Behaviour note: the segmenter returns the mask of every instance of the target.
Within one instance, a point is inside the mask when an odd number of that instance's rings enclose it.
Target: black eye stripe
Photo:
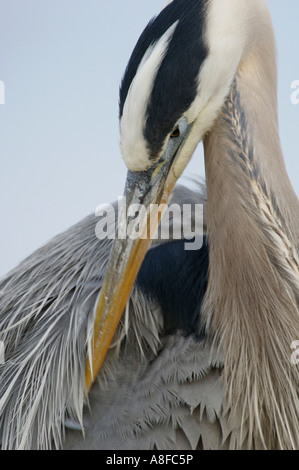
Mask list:
[[[144,135],[148,145],[150,155],[153,159],[162,149],[166,136],[170,134],[175,124],[193,102],[197,94],[199,73],[203,63],[208,54],[204,39],[204,30],[206,14],[206,1],[202,0],[174,0],[172,4],[174,8],[180,9],[180,17],[164,58],[158,71],[148,105],[146,124]]]
[[[204,43],[204,29],[206,13],[207,0],[173,0],[160,14],[157,18],[151,21],[142,34],[133,52],[125,74],[120,91],[120,118],[122,117],[124,104],[131,84],[136,74],[139,65],[150,45],[158,41],[173,24],[178,21],[177,25],[164,57],[157,73],[147,108],[145,119],[144,137],[147,142],[150,157],[155,158],[160,153],[166,137],[171,133],[177,121],[190,106],[197,94],[198,78],[201,66],[208,54],[208,50]],[[140,115],[140,119],[145,118]]]
[[[119,117],[122,117],[124,105],[130,86],[136,74],[138,68],[145,54],[150,46],[156,43],[175,22],[179,19],[175,11],[171,9],[169,10],[170,4],[161,12],[159,16],[152,19],[144,30],[139,39],[133,51],[124,75],[120,89],[119,112]]]

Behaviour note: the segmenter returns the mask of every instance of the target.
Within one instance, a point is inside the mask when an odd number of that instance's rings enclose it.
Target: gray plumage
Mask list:
[[[178,317],[173,315],[172,330],[167,330],[165,316],[167,308],[162,297],[148,296],[133,286],[149,246],[150,240],[116,239],[112,250],[110,240],[99,241],[95,235],[96,217],[90,216],[36,252],[2,280],[0,287],[0,339],[5,345],[5,363],[0,366],[0,441],[3,449],[61,448],[72,449],[299,449],[299,373],[291,358],[291,346],[299,337],[299,204],[286,172],[278,134],[276,62],[273,30],[266,0],[173,0],[146,28],[134,50],[125,73],[120,92],[120,139],[122,155],[129,170],[125,192],[128,204],[144,204],[148,211],[139,221],[143,234],[155,209],[153,204],[168,203],[176,182],[188,163],[199,141],[203,140],[206,175],[206,196],[180,188],[173,193],[173,202],[205,205],[205,248],[206,258],[186,269],[189,283],[185,303],[179,303],[182,316],[196,293],[191,312],[191,334],[187,334]],[[174,292],[188,262],[186,253],[170,258],[169,244],[155,247],[165,268],[167,293],[177,300],[180,291]],[[125,219],[128,226],[134,218],[131,214]],[[178,258],[182,262],[173,269]]]
[[[98,240],[95,234],[96,216],[90,215],[31,255],[1,281],[0,314],[0,338],[5,344],[5,364],[0,366],[0,441],[3,449],[94,448],[130,448],[175,447],[175,429],[181,429],[181,439],[183,446],[196,446],[202,427],[195,419],[188,421],[189,411],[197,406],[196,392],[190,381],[192,377],[203,378],[217,361],[190,338],[188,342],[178,334],[176,338],[161,338],[162,318],[159,305],[150,304],[137,289],[133,291],[130,302],[98,379],[88,398],[89,406],[84,405],[84,382],[87,347],[91,334],[95,310],[111,247],[111,240]],[[173,196],[172,202],[197,204],[205,200],[200,193],[179,186]],[[220,410],[207,398],[206,407],[210,418]],[[192,433],[194,426],[197,434]]]

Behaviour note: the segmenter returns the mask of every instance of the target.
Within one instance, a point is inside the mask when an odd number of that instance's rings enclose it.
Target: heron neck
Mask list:
[[[298,252],[299,242],[299,202],[290,182],[282,153],[278,129],[277,106],[276,95],[271,88],[272,85],[276,91],[276,82],[269,84],[270,89],[264,90],[263,82],[268,83],[266,79],[254,77],[249,83],[247,74],[240,71],[235,79],[228,97],[213,130],[209,133],[204,142],[206,175],[208,198],[208,217],[211,231],[219,218],[224,218],[228,221],[221,220],[221,228],[226,227],[234,215],[236,225],[243,210],[250,207],[257,217],[262,216],[263,205],[267,204],[272,209],[280,223],[284,225],[284,231]],[[217,233],[219,227],[215,226]]]
[[[213,129],[206,138],[204,142],[207,191],[207,230],[213,259],[213,253],[225,261],[223,269],[232,264],[232,258],[249,275],[246,256],[253,261],[251,275],[259,269],[258,256],[260,250],[265,250],[269,245],[273,247],[273,253],[266,255],[268,262],[280,265],[286,262],[291,266],[294,274],[298,276],[299,216],[299,201],[291,185],[286,169],[280,145],[276,107],[276,97],[260,93],[246,82],[246,74],[239,73],[235,79],[220,115]],[[221,262],[217,259],[217,270]]]
[[[299,267],[298,252],[299,230],[299,205],[286,171],[279,139],[275,96],[264,90],[262,73],[257,71],[253,82],[248,80],[244,68],[240,68],[221,113],[213,129],[206,137],[204,141],[207,190],[207,212],[206,216],[209,247],[209,281],[203,311],[203,315],[216,342],[220,345],[224,359],[224,377],[229,394],[226,398],[228,408],[242,414],[251,435],[251,445],[260,438],[264,447],[278,446],[293,447],[288,435],[299,445],[299,432],[293,428],[289,434],[286,429],[293,421],[292,414],[298,416],[298,402],[291,396],[293,388],[298,386],[298,371],[290,366],[291,345],[294,340],[299,338]],[[285,422],[280,422],[281,429],[277,430],[277,411],[270,407],[275,401],[286,416]],[[294,382],[284,391],[281,384]],[[252,396],[257,398],[253,409]]]

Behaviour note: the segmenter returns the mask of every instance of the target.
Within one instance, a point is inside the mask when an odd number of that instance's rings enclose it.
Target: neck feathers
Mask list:
[[[298,220],[299,212],[298,201],[291,186],[285,169],[279,141],[276,108],[276,95],[269,96],[273,91],[263,93],[265,74],[261,61],[262,54],[241,65],[221,113],[212,131],[205,139],[206,176],[207,180],[207,223],[210,254],[210,265],[209,282],[203,310],[211,335],[224,355],[223,379],[226,392],[226,405],[230,420],[241,425],[242,433],[231,438],[237,446],[290,449],[299,447],[299,396],[299,366],[291,364],[292,342],[299,339],[299,264],[298,253],[299,225]],[[249,71],[255,80],[249,85]],[[271,78],[271,84],[276,86],[276,80]]]

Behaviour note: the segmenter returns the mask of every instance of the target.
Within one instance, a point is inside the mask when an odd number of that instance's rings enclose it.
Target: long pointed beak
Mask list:
[[[176,178],[166,162],[160,162],[148,171],[134,173],[129,171],[125,191],[125,209],[119,218],[123,221],[118,228],[117,236],[114,242],[100,296],[95,317],[94,329],[91,347],[91,358],[87,358],[86,369],[86,392],[87,394],[100,369],[118,326],[143,260],[151,243],[151,236],[155,233],[163,211],[170,197],[176,182]],[[140,207],[138,218],[138,235],[136,238],[136,223],[134,223],[134,211]]]
[[[169,141],[162,157],[149,170],[142,172],[128,172],[125,193],[125,210],[120,218],[121,222],[118,227],[118,233],[113,246],[97,308],[91,345],[91,351],[86,364],[86,392],[87,394],[100,369],[113,338],[132,290],[135,281],[144,258],[153,238],[164,210],[165,210],[179,175],[174,166],[178,160],[185,143],[193,127],[192,123],[188,125],[186,118],[182,118],[179,124],[180,136]],[[138,215],[138,234],[136,237],[136,211]]]

